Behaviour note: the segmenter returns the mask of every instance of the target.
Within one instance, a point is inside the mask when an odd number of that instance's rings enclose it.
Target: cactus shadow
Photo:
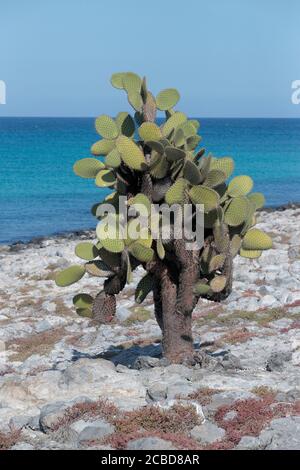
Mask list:
[[[121,365],[125,366],[129,368],[133,368],[137,359],[143,358],[148,359],[151,363],[151,360],[160,359],[162,356],[162,351],[161,344],[152,344],[143,346],[136,345],[126,348],[121,347],[123,346],[111,346],[105,351],[98,354],[92,354],[86,353],[73,349],[72,363],[78,360],[83,358],[87,358],[92,360],[102,358],[110,361],[116,365]]]

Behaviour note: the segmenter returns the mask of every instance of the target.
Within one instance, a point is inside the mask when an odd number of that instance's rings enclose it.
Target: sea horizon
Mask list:
[[[99,137],[94,128],[94,117],[49,117],[13,116],[0,118],[0,163],[3,176],[0,191],[0,206],[1,212],[0,245],[22,241],[26,242],[34,238],[52,236],[74,231],[90,229],[96,226],[97,220],[90,214],[90,208],[95,202],[100,202],[108,191],[96,187],[92,180],[82,180],[73,174],[72,167],[76,160],[90,156],[90,147]],[[277,207],[291,202],[296,203],[300,202],[300,165],[299,160],[300,138],[300,118],[278,118],[196,117],[200,122],[199,134],[203,137],[199,145],[216,156],[232,156],[236,163],[234,175],[241,174],[248,174],[254,179],[254,191],[262,191],[266,196],[266,207]]]

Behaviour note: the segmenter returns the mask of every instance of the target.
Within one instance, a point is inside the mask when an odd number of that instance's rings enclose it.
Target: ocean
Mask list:
[[[74,175],[72,169],[74,162],[78,159],[90,156],[89,148],[98,138],[94,128],[94,118],[0,118],[0,243],[24,242],[36,237],[51,235],[67,231],[79,230],[95,227],[96,219],[90,214],[90,207],[96,202],[100,202],[108,191],[96,187],[92,180],[84,180]],[[264,191],[267,206],[276,206],[291,202],[300,202],[300,119],[217,119],[199,118],[201,124],[199,132],[202,137],[201,145],[216,156],[232,156],[235,160],[235,174],[249,174],[255,181],[254,191]]]

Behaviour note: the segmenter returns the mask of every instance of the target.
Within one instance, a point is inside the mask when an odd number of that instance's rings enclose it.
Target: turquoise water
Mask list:
[[[93,203],[102,200],[105,191],[93,185],[93,181],[80,179],[73,174],[72,169],[73,164],[77,159],[89,156],[90,145],[97,140],[93,118],[0,118],[0,244],[20,240],[25,241],[34,237],[48,235],[65,231],[94,227],[96,221],[90,213],[90,208]],[[265,193],[268,206],[277,206],[291,201],[300,202],[300,119],[200,119],[201,125],[202,145],[217,156],[229,155],[235,158],[236,164],[235,174],[249,174],[255,180],[255,189]]]

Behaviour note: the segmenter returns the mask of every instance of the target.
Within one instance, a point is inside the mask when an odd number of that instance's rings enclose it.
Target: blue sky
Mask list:
[[[0,0],[0,79],[7,83],[7,105],[0,105],[0,116],[93,116],[103,113],[115,114],[120,110],[129,109],[124,94],[110,86],[109,79],[113,72],[131,70],[148,77],[149,88],[156,94],[162,88],[177,87],[181,94],[180,108],[194,116],[217,117],[300,117],[300,107],[291,103],[291,82],[300,78],[300,4],[299,0],[107,0]]]

